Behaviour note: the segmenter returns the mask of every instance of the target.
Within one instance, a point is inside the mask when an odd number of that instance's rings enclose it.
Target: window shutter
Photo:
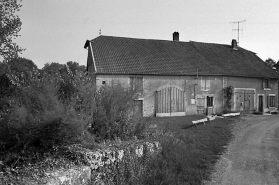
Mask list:
[[[269,108],[269,96],[267,94],[266,99],[266,108]]]
[[[272,89],[271,79],[269,79],[269,88]]]
[[[278,97],[279,96],[275,95],[275,107],[279,108],[278,101]]]
[[[210,79],[207,79],[206,82],[206,90],[209,90],[210,88]]]
[[[204,80],[202,76],[201,79],[201,90],[205,90],[205,82],[206,84],[205,80],[205,78]]]
[[[262,88],[263,90],[265,86],[264,85],[265,79],[262,79]]]

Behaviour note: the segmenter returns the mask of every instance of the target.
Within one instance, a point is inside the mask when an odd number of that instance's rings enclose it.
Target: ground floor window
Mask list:
[[[268,98],[269,100],[269,107],[275,107],[275,97],[276,96],[272,95],[267,96],[270,98]]]
[[[207,107],[213,107],[213,96],[207,96]]]

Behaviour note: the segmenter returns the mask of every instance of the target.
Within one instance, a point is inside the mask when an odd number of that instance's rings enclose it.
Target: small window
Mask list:
[[[141,76],[131,76],[130,79],[130,89],[133,91],[135,91],[139,93],[143,93],[143,77]]]
[[[207,96],[207,107],[213,107],[213,96]]]
[[[264,89],[268,89],[271,88],[270,83],[270,79],[263,79],[263,87]]]
[[[210,80],[211,79],[207,78],[202,77],[201,80],[201,90],[204,91],[209,91],[210,89]]]

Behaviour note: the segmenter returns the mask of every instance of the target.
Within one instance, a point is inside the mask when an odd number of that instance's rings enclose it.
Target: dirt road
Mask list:
[[[236,127],[234,131],[235,138],[228,147],[228,152],[224,154],[216,166],[216,172],[212,176],[212,181],[205,184],[240,185],[275,185],[279,184],[279,116],[277,115],[266,116],[260,115],[244,116],[243,119]]]

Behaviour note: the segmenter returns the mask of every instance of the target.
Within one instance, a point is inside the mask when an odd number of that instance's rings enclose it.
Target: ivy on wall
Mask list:
[[[227,111],[231,109],[231,101],[233,94],[234,89],[233,86],[229,86],[224,88],[223,89],[225,100],[224,110],[228,110]]]

